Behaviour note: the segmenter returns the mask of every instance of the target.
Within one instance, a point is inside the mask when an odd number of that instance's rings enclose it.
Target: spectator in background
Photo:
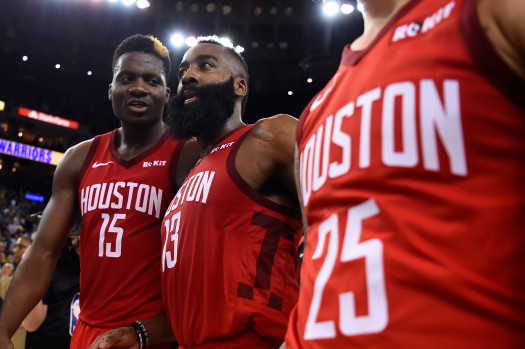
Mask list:
[[[79,257],[69,237],[57,261],[57,265],[52,277],[50,286],[46,294],[43,298],[31,312],[22,323],[27,331],[26,340],[26,349],[40,349],[44,348],[63,349],[69,349],[71,338],[76,319],[72,314],[74,302],[78,298],[80,269]]]
[[[161,251],[160,224],[167,206],[198,157],[198,145],[193,141],[176,141],[169,137],[162,119],[164,108],[169,99],[170,90],[167,84],[171,68],[168,49],[157,38],[138,34],[125,39],[115,50],[112,63],[113,78],[108,90],[108,96],[120,125],[117,129],[81,143],[67,150],[55,171],[52,195],[42,215],[33,247],[15,273],[13,283],[3,304],[0,320],[0,348],[10,348],[10,336],[45,294],[63,245],[78,214],[82,215],[82,237],[80,241],[81,285],[80,316],[71,341],[71,348],[84,349],[100,334],[109,328],[128,325],[139,319],[144,319],[143,325],[150,326],[160,321],[166,326],[156,327],[159,341],[150,348],[169,348],[174,338],[167,322],[161,294],[159,262]]]
[[[32,243],[32,239],[27,235],[23,235],[16,240],[16,242],[13,247],[12,252],[13,250],[14,259],[13,261],[15,265],[16,268],[21,261],[27,249]]]
[[[0,296],[4,301],[7,293],[7,292],[10,287],[12,277],[16,271],[16,268],[23,258],[25,254],[32,244],[32,240],[26,235],[19,237],[13,247],[13,264],[9,263],[4,264],[1,270],[0,285]],[[26,330],[22,324],[21,324],[11,338],[13,344],[15,349],[25,349],[26,337]]]

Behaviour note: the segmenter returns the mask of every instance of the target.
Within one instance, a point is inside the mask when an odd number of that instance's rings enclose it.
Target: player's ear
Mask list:
[[[247,86],[246,79],[245,79],[242,77],[238,77],[234,79],[235,95],[238,97],[242,97],[246,96],[247,92]]]
[[[168,86],[166,89],[166,94],[165,103],[168,103],[171,93],[171,90]]]

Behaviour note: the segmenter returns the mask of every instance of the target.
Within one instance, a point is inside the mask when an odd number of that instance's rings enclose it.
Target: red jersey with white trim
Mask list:
[[[160,225],[165,212],[177,189],[175,178],[178,157],[183,143],[172,139],[166,134],[151,148],[133,159],[127,160],[122,159],[116,149],[117,129],[109,133],[95,137],[83,166],[79,181],[78,194],[82,217],[80,248],[81,275],[80,280],[80,319],[91,326],[112,327],[126,325],[135,320],[147,318],[165,312],[161,296],[159,260],[161,253]]]
[[[180,345],[187,348],[219,342],[224,343],[246,331],[254,331],[257,335],[273,345],[278,346],[283,342],[289,315],[297,300],[298,292],[298,260],[297,249],[302,230],[302,224],[298,212],[272,202],[251,188],[240,176],[235,167],[235,155],[251,126],[245,126],[232,132],[221,141],[193,168],[168,208],[162,226],[163,249],[162,266],[162,292],[174,334]]]
[[[337,73],[305,110],[300,118],[297,135],[301,190],[308,227],[301,276],[302,284],[298,304],[292,313],[287,338],[287,348],[510,348],[525,347],[525,152],[525,83],[514,75],[498,56],[485,36],[478,19],[475,0],[409,1],[392,19],[367,50],[356,52],[346,47]],[[498,73],[483,74],[487,67]]]

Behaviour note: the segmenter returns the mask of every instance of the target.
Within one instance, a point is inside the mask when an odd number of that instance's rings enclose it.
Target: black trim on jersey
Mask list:
[[[477,0],[465,0],[461,9],[460,22],[460,29],[466,46],[470,56],[483,75],[488,79],[490,83],[494,86],[510,100],[525,111],[525,99],[524,95],[525,87],[525,81],[518,76],[502,59],[486,35],[479,18],[477,8]]]
[[[228,155],[226,167],[229,175],[234,184],[247,196],[256,203],[264,207],[279,213],[298,220],[300,219],[300,215],[293,209],[276,203],[268,199],[259,193],[248,184],[240,175],[235,167],[235,158],[242,142],[248,134],[250,130],[254,125],[245,125],[242,129],[244,133],[239,138],[233,146],[229,154]]]

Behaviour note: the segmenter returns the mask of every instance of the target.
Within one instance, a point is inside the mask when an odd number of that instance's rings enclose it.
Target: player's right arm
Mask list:
[[[0,313],[0,349],[13,348],[10,339],[26,316],[44,296],[49,286],[56,264],[58,257],[76,217],[78,211],[77,188],[77,178],[92,141],[86,141],[68,150],[59,164],[55,172],[51,197],[42,215],[34,241],[30,250],[19,265],[15,272]]]

